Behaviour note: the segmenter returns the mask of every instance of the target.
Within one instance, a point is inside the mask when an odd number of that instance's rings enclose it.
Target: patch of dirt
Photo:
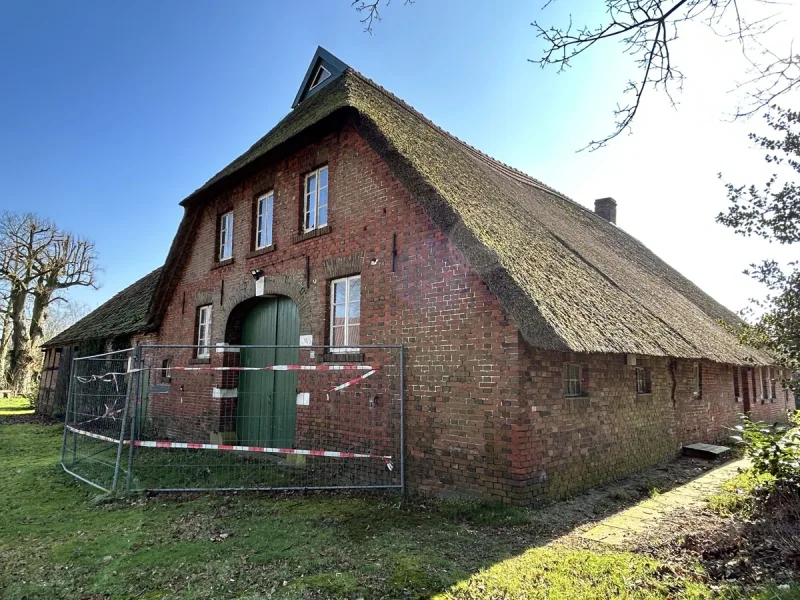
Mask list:
[[[648,553],[668,563],[701,563],[712,580],[749,586],[768,581],[785,583],[800,580],[800,496],[796,490],[786,496],[773,498],[763,508],[762,515],[749,520],[738,517],[723,517],[709,509],[675,511],[672,515],[636,544],[635,551]]]
[[[707,472],[724,464],[729,461],[710,461],[702,459],[686,457],[680,457],[668,462],[639,472],[602,486],[585,491],[568,500],[549,505],[535,511],[533,517],[538,524],[553,534],[566,533],[577,528],[576,534],[594,525],[601,519],[630,507],[647,498],[665,492],[689,482]]]
[[[52,425],[63,424],[63,419],[58,419],[45,415],[33,413],[34,414],[16,415],[6,415],[0,414],[0,425],[32,424],[43,425]]]

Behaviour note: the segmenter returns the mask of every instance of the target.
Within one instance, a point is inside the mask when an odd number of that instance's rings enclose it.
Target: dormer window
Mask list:
[[[315,74],[309,89],[313,89],[314,88],[329,78],[331,74],[324,66],[320,65],[317,70]]]
[[[328,222],[328,167],[324,166],[308,174],[305,179],[304,226],[304,231],[307,232],[327,226]]]

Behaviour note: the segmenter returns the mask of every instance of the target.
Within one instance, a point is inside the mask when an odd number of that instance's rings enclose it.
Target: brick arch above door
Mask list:
[[[319,310],[314,310],[308,290],[305,286],[305,277],[298,275],[264,275],[264,280],[263,296],[276,295],[290,297],[297,306],[300,319],[300,335],[309,335],[318,331],[324,318],[323,311]],[[244,305],[250,304],[251,300],[261,297],[256,295],[256,283],[251,277],[246,280],[228,284],[226,293],[218,310],[219,317],[214,319],[213,330],[213,339],[217,342],[237,343],[230,339],[231,335],[229,324],[232,313],[241,311]]]

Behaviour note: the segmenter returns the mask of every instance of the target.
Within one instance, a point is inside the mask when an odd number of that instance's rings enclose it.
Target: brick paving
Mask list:
[[[612,545],[626,545],[643,532],[652,530],[678,508],[700,508],[710,496],[715,494],[723,483],[733,477],[749,465],[748,459],[738,459],[717,468],[684,485],[644,501],[633,507],[609,517],[590,529],[579,535],[583,538]]]

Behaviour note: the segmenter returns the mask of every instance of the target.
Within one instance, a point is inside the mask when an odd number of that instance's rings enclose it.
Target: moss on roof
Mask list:
[[[150,306],[162,269],[160,267],[150,273],[115,295],[110,299],[67,329],[46,342],[42,347],[51,347],[73,345],[91,339],[105,339],[134,334],[146,329]]]
[[[464,254],[516,322],[526,340],[534,347],[592,353],[624,353],[706,359],[737,364],[773,362],[770,356],[741,345],[718,321],[737,324],[739,319],[628,234],[546,185],[485,155],[436,126],[413,108],[350,68],[343,76],[298,106],[258,142],[185,200],[186,205],[224,187],[243,167],[256,164],[293,137],[339,110],[356,110],[360,118],[359,129],[430,216]]]

